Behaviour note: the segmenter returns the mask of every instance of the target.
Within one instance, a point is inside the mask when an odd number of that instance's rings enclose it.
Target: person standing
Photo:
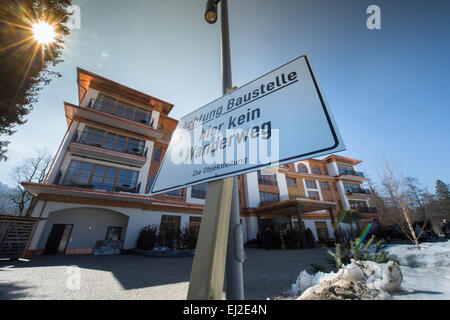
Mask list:
[[[441,222],[441,230],[444,234],[446,239],[450,239],[450,222],[447,222],[446,219],[443,219]]]

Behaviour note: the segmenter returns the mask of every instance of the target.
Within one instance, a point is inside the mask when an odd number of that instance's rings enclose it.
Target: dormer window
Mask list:
[[[303,164],[301,164],[301,163],[297,165],[297,171],[299,172],[308,173],[308,171],[307,167]]]

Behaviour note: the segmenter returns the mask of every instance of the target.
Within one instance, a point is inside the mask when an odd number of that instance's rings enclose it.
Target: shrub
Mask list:
[[[387,251],[385,250],[386,246],[385,240],[381,240],[374,244],[375,236],[372,236],[370,240],[365,243],[359,243],[360,238],[353,241],[341,243],[336,243],[334,251],[328,249],[328,254],[332,257],[326,259],[333,271],[338,271],[341,267],[350,263],[352,259],[359,261],[373,261],[377,263],[385,263],[389,261],[396,261],[389,257]],[[316,272],[326,270],[326,267],[318,265],[311,265],[311,271]]]
[[[141,230],[137,240],[137,247],[138,249],[147,250],[151,250],[155,247],[157,240],[157,230],[156,226],[152,225],[150,225],[145,227]]]
[[[181,247],[179,248],[183,249],[194,250],[196,247],[196,245],[198,237],[198,229],[194,228],[185,227],[182,231]]]
[[[160,227],[160,231],[157,238],[157,243],[159,247],[166,247],[172,250],[176,247],[176,243],[179,242],[180,238],[180,230],[175,229],[171,227],[165,225],[161,225]]]

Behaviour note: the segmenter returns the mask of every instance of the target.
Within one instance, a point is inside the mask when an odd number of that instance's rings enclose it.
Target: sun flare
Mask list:
[[[56,40],[56,33],[53,27],[49,24],[43,21],[39,22],[35,23],[32,28],[34,36],[34,37],[39,43],[44,44],[48,44]]]

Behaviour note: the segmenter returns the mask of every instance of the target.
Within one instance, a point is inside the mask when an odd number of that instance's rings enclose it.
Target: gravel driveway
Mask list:
[[[193,257],[155,258],[128,254],[116,256],[46,256],[34,257],[29,260],[11,261],[0,261],[0,299],[107,299],[156,299],[160,300],[179,299],[186,299]],[[246,299],[263,299],[279,295],[290,288],[301,270],[308,269],[311,263],[324,264],[327,248],[317,248],[300,250],[278,250],[246,249],[247,260],[244,264],[245,292]]]

